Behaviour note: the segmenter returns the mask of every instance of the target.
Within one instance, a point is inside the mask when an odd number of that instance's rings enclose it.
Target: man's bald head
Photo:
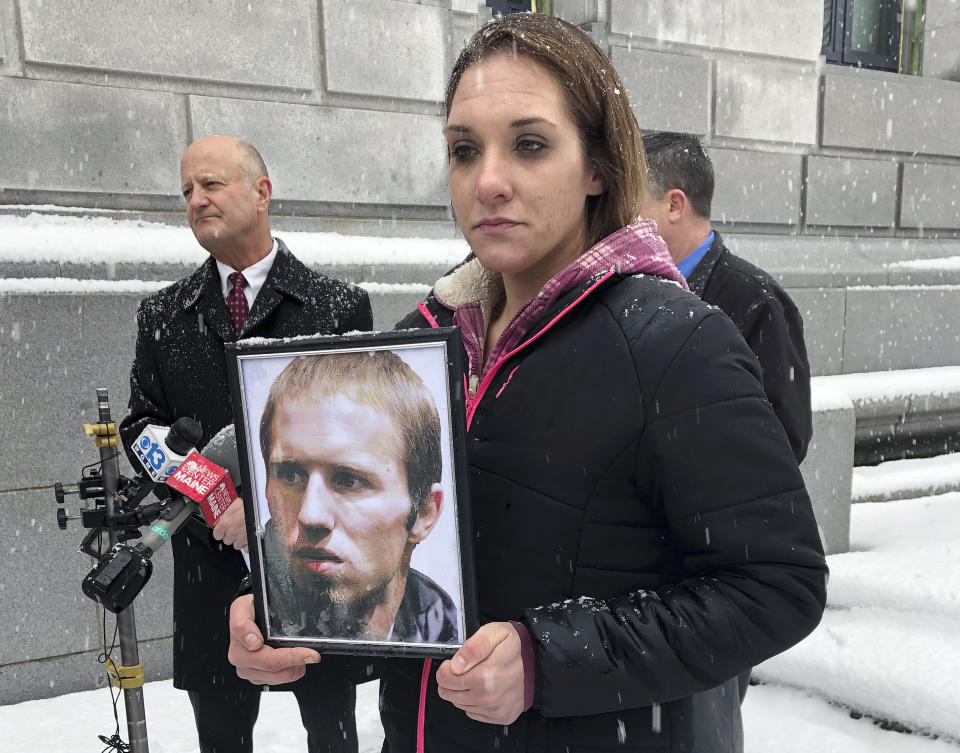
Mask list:
[[[265,163],[257,149],[248,141],[236,138],[237,148],[240,153],[244,168],[247,175],[251,182],[261,177],[269,177]]]
[[[248,141],[237,137],[220,135],[211,135],[201,137],[192,142],[184,152],[183,157],[187,156],[189,152],[200,150],[216,153],[228,160],[232,157],[236,160],[237,166],[241,168],[248,179],[252,182],[261,177],[269,178],[266,165],[259,151]]]
[[[263,159],[254,146],[247,141],[232,136],[212,135],[198,138],[184,150],[180,163],[181,190],[186,202],[188,220],[200,244],[219,260],[238,270],[244,269],[268,254],[273,243],[270,233],[268,217],[272,188]]]

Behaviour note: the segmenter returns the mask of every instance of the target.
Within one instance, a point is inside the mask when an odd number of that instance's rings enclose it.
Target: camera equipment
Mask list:
[[[78,520],[89,530],[77,550],[96,559],[97,563],[83,581],[82,592],[116,615],[122,661],[118,667],[112,660],[107,649],[105,661],[114,686],[124,691],[130,749],[135,753],[148,753],[142,689],[144,681],[143,667],[139,661],[134,613],[131,603],[149,579],[153,568],[149,558],[162,541],[167,540],[197,507],[179,494],[171,498],[163,482],[172,474],[201,438],[202,430],[197,422],[188,418],[178,419],[172,427],[147,426],[132,447],[144,470],[131,480],[119,474],[119,438],[116,425],[111,418],[107,389],[97,388],[98,423],[82,425],[85,434],[93,437],[100,453],[100,463],[84,467],[75,489],[67,489],[61,482],[54,485],[58,526],[65,531],[69,520]],[[79,516],[69,516],[63,506],[66,496],[75,494],[82,500],[93,502],[93,506],[82,508]],[[147,538],[155,545],[146,547],[144,540],[130,546],[122,542],[142,538],[140,527],[151,525]],[[112,739],[100,739],[116,750],[124,749],[118,729]],[[144,504],[147,495],[155,489],[166,498]],[[109,549],[103,551],[105,533]],[[104,633],[104,647],[108,644]]]
[[[189,418],[180,418],[169,428],[149,424],[133,444],[134,453],[144,468],[133,480],[117,474],[117,489],[110,498],[105,490],[101,470],[89,468],[77,485],[77,494],[83,499],[93,499],[96,507],[81,510],[80,521],[90,531],[81,543],[79,550],[99,560],[82,583],[82,592],[115,614],[125,610],[151,577],[152,567],[149,558],[158,547],[156,536],[162,544],[176,531],[193,511],[187,501],[178,496],[170,497],[162,482],[173,474],[201,436],[202,430],[197,422]],[[148,503],[142,501],[159,485],[167,499]],[[86,434],[96,436],[99,444],[104,435],[97,425],[84,425]],[[122,542],[143,537],[140,528],[155,522],[144,540],[131,546]],[[64,530],[70,517],[60,507],[57,513],[58,523]],[[58,503],[62,503],[67,490],[57,483],[55,493]],[[102,552],[103,532],[109,533],[110,550]]]

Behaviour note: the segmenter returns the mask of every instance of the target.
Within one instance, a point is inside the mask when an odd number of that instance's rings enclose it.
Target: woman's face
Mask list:
[[[484,267],[539,288],[584,251],[587,197],[601,193],[603,183],[586,162],[577,127],[566,110],[564,95],[551,73],[528,58],[499,56],[466,69],[452,101],[445,132],[449,155],[449,184],[455,216],[469,244]]]

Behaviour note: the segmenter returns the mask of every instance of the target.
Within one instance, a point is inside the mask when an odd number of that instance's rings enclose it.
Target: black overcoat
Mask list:
[[[710,248],[687,280],[690,289],[708,303],[715,305],[730,317],[760,362],[765,391],[786,432],[798,463],[804,459],[812,434],[812,423],[810,389],[810,372],[804,338],[802,317],[793,301],[776,280],[763,270],[730,252],[718,232],[715,236]]]
[[[148,423],[168,425],[184,415],[197,419],[203,427],[202,446],[233,418],[224,343],[237,341],[221,290],[218,270],[212,256],[191,275],[144,299],[138,308],[138,332],[128,415],[121,421],[120,434],[126,449]],[[210,530],[193,520],[172,538],[174,561],[174,685],[180,689],[199,690],[250,684],[238,678],[228,659],[228,610],[246,570],[240,553],[213,540]],[[336,334],[373,328],[369,297],[363,289],[328,278],[307,268],[278,240],[279,249],[273,265],[245,323],[241,336],[273,338],[317,334]],[[337,662],[324,662],[329,670]]]

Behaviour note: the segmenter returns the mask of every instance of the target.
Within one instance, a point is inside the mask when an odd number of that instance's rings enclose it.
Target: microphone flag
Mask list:
[[[166,480],[166,484],[200,506],[207,524],[212,527],[227,508],[238,496],[229,472],[194,450]]]

